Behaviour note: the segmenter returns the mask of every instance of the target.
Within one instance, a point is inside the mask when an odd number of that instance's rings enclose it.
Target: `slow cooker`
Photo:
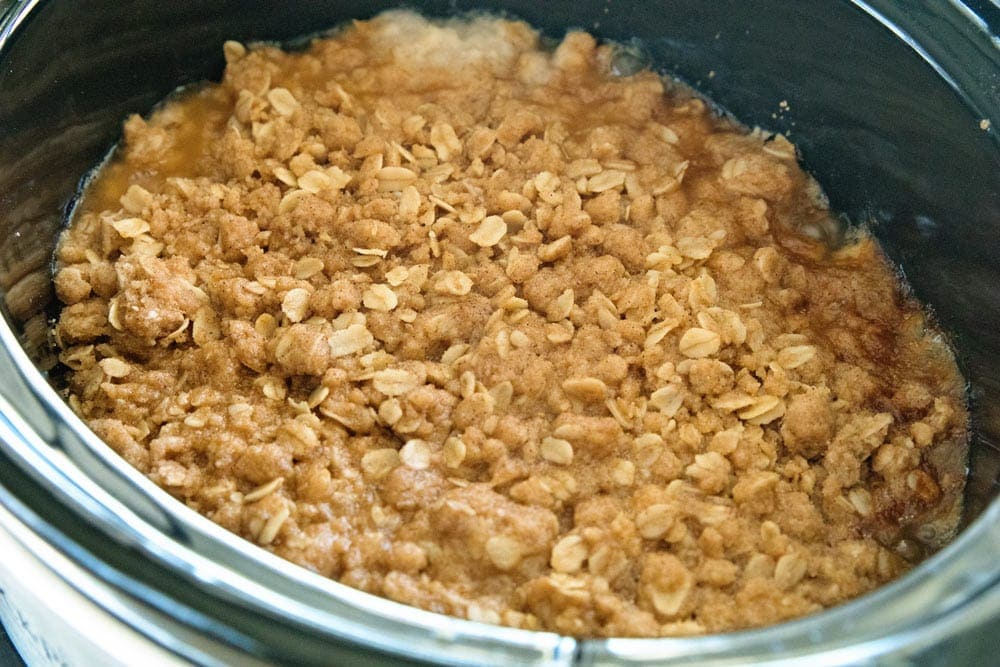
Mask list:
[[[691,84],[746,124],[786,133],[845,221],[868,223],[920,299],[929,305],[953,343],[969,384],[974,429],[962,531],[954,542],[890,585],[829,611],[764,629],[694,638],[581,640],[448,618],[368,595],[307,572],[244,542],[178,503],[123,462],[74,415],[47,378],[56,363],[47,331],[54,309],[49,270],[54,243],[82,176],[113,146],[127,113],[144,113],[176,87],[221,75],[223,40],[286,40],[374,14],[396,3],[323,0],[181,2],[20,0],[0,3],[0,283],[3,318],[0,328],[0,613],[23,654],[35,664],[408,664],[412,663],[581,665],[664,664],[963,664],[994,661],[1000,622],[1000,181],[1000,7],[988,0],[899,3],[888,0],[817,0],[495,1],[433,0],[406,4],[434,16],[482,9],[524,19],[557,38],[570,26],[633,45],[656,68]]]

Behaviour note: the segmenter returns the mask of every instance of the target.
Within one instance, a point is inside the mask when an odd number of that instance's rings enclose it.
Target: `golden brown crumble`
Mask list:
[[[901,289],[875,243],[866,238],[835,251],[796,230],[832,222],[785,138],[743,131],[712,116],[704,103],[648,72],[618,78],[609,74],[612,49],[577,31],[549,53],[525,24],[486,19],[437,25],[397,12],[357,25],[298,54],[227,42],[224,81],[167,104],[149,119],[129,118],[119,155],[95,180],[58,250],[57,291],[65,306],[56,328],[73,406],[117,453],[189,506],[276,554],[352,586],[430,610],[487,622],[587,636],[659,636],[717,632],[773,623],[835,605],[902,574],[919,555],[919,540],[935,545],[952,534],[960,501],[966,416],[958,374],[949,351]]]

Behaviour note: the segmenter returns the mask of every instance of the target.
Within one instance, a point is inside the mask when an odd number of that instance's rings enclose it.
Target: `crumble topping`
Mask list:
[[[745,131],[712,115],[703,101],[651,72],[614,76],[614,49],[576,31],[548,52],[528,25],[487,18],[437,23],[395,11],[349,28],[298,53],[228,42],[224,80],[166,103],[148,119],[130,117],[118,155],[95,178],[59,246],[56,291],[65,305],[55,329],[72,405],[101,438],[157,484],[224,527],[291,561],[360,589],[430,610],[486,622],[586,636],[667,636],[728,631],[778,622],[838,604],[896,577],[954,533],[964,477],[966,417],[960,377],[948,348],[901,286],[874,242],[865,236],[836,250],[810,236],[836,224],[785,137]]]

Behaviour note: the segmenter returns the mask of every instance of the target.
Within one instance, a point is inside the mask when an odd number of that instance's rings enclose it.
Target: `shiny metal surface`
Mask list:
[[[197,649],[197,636],[182,637],[168,622],[132,608],[128,601],[48,544],[0,504],[0,546],[4,554],[4,567],[0,569],[0,614],[25,662],[32,667],[73,667],[95,665],[106,667],[130,667],[140,662],[146,667],[189,667],[193,662],[181,657],[176,648],[200,665],[220,664]],[[250,661],[233,651],[228,658],[248,667],[263,667],[263,663]],[[0,652],[0,664],[10,667],[24,664],[9,659]]]
[[[790,132],[836,207],[853,219],[876,219],[876,232],[954,339],[972,387],[976,433],[964,531],[954,543],[890,586],[826,613],[762,630],[690,639],[584,641],[445,618],[365,594],[312,574],[245,543],[183,506],[125,464],[74,416],[46,378],[53,362],[46,333],[51,306],[48,265],[65,205],[83,174],[116,138],[121,120],[130,111],[142,112],[175,86],[219,73],[218,43],[228,37],[282,39],[379,10],[378,2],[213,3],[132,2],[127,13],[115,2],[18,1],[0,23],[0,284],[4,295],[0,345],[0,503],[44,540],[172,630],[181,653],[198,638],[231,656],[234,651],[272,662],[331,663],[364,653],[374,662],[430,661],[454,664],[744,664],[748,662],[838,664],[915,659],[933,644],[1000,619],[1000,501],[996,500],[1000,452],[1000,266],[1000,150],[995,129],[980,130],[979,119],[1000,120],[1000,59],[989,13],[978,25],[959,2],[901,12],[892,2],[718,2],[607,3],[601,2],[415,3],[437,14],[468,6],[502,7],[557,34],[564,25],[582,25],[609,37],[640,36],[652,58],[696,84],[713,63],[717,73],[705,91],[741,118]],[[845,39],[860,40],[883,59],[876,66],[846,52],[833,62]],[[793,114],[770,119],[771,108],[787,96]],[[775,39],[796,40],[799,50],[775,55]],[[863,105],[843,103],[848,94],[867,96]],[[822,16],[824,36],[809,34]]]

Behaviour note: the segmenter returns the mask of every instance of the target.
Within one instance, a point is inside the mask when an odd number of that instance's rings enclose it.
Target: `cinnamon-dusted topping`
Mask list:
[[[833,224],[785,138],[745,132],[709,115],[704,103],[647,71],[623,78],[609,74],[615,49],[573,32],[550,54],[526,25],[488,19],[440,24],[398,12],[361,23],[298,54],[227,41],[224,82],[169,103],[149,119],[130,118],[119,158],[96,179],[59,249],[56,289],[65,306],[57,327],[72,403],[100,437],[169,492],[226,528],[294,562],[359,588],[429,609],[487,622],[587,636],[661,636],[727,631],[777,622],[840,603],[897,576],[952,533],[961,490],[966,411],[952,357],[898,285],[874,243],[866,238],[835,252],[793,229]]]

